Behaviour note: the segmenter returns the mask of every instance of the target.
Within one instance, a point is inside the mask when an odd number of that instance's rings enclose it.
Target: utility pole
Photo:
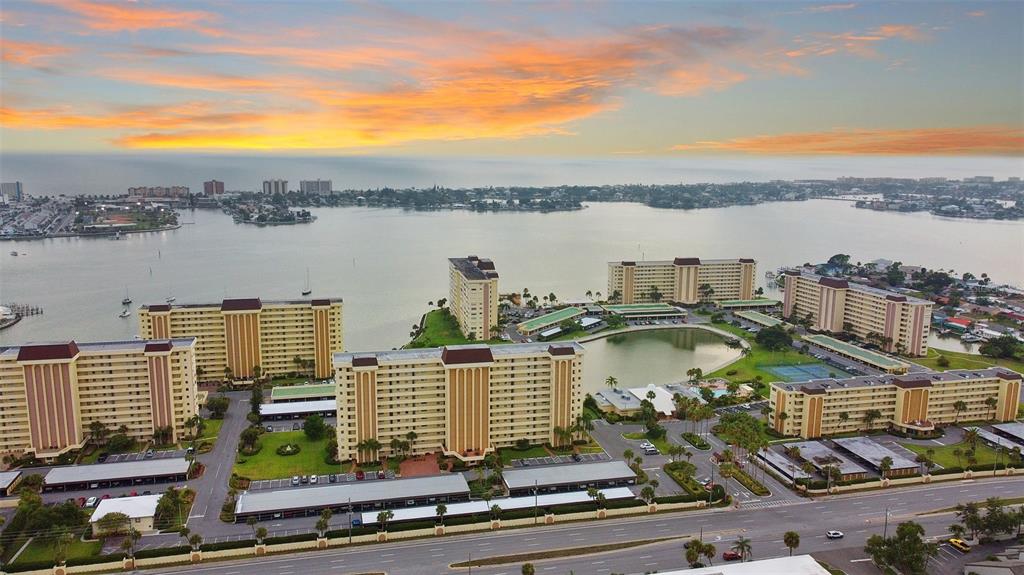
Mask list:
[[[352,540],[352,510],[351,497],[349,497],[348,500],[347,512],[348,516],[348,541],[351,546]]]
[[[887,528],[889,516],[890,515],[888,506],[885,509],[885,514],[883,532],[883,539],[885,539],[887,535]]]

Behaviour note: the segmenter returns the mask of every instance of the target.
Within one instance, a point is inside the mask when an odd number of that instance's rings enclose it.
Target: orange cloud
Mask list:
[[[673,151],[722,152],[737,152],[757,154],[807,155],[828,154],[855,155],[859,154],[878,155],[1024,155],[1024,128],[1007,126],[977,126],[960,128],[931,128],[884,130],[832,130],[834,131],[752,136],[721,141],[705,141],[674,146]]]
[[[658,92],[664,95],[679,96],[695,96],[708,91],[720,91],[728,88],[747,79],[747,74],[720,66],[705,64],[689,68],[678,68],[668,73],[659,83],[657,88]]]
[[[969,17],[976,18],[985,17],[987,14],[987,12],[983,10],[974,10],[976,11],[972,11],[965,13]]]
[[[0,107],[0,124],[10,129],[52,130],[73,129],[170,129],[202,123],[212,123],[220,125],[245,125],[265,119],[265,115],[256,113],[220,112],[203,103],[185,103],[171,106],[142,106],[101,113],[89,113],[77,112],[66,107],[23,109],[6,106]]]
[[[892,24],[880,26],[865,32],[847,32],[839,34],[818,34],[795,39],[798,46],[783,53],[790,58],[798,58],[812,56],[825,56],[845,52],[867,58],[873,58],[878,56],[878,47],[881,43],[894,39],[898,39],[906,41],[922,41],[927,39],[928,35],[919,27],[914,25]]]
[[[0,38],[0,59],[4,63],[41,69],[47,69],[48,62],[55,57],[70,53],[72,49],[62,46],[33,42],[18,41],[7,38]]]
[[[184,29],[215,36],[220,34],[217,30],[207,27],[204,23],[216,20],[215,14],[196,10],[182,10],[171,8],[154,6],[144,2],[109,2],[85,0],[42,0],[62,9],[78,15],[85,26],[93,30],[105,32],[137,31],[155,29]]]

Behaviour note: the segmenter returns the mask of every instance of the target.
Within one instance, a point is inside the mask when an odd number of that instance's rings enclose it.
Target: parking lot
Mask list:
[[[185,456],[186,451],[182,449],[177,450],[173,450],[153,451],[151,457],[146,457],[146,451],[121,454],[112,454],[108,455],[104,463],[112,463],[136,461],[140,461],[147,459],[179,458]]]
[[[608,453],[578,454],[579,460],[575,460],[572,455],[565,455],[542,457],[518,459],[512,461],[512,465],[517,468],[530,466],[534,466],[575,463],[583,463],[612,460]]]
[[[739,405],[723,407],[715,409],[716,413],[719,415],[734,413],[746,412],[759,417],[761,416],[760,411],[764,406],[768,404],[767,400],[758,401]]]
[[[308,476],[308,483],[301,483],[301,476],[299,485],[292,485],[293,478],[290,477],[286,478],[267,480],[255,480],[250,483],[249,490],[266,490],[273,489],[318,487],[328,485],[362,481],[379,481],[378,472],[374,471],[366,471],[362,480],[358,478],[356,473],[342,473],[334,474],[335,479],[334,483],[330,481],[330,475],[324,475]],[[384,479],[395,479],[395,475],[393,471],[389,470],[384,470]]]

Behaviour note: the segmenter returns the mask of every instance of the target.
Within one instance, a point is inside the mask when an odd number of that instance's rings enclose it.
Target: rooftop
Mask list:
[[[52,468],[45,476],[44,483],[51,486],[72,483],[92,482],[185,474],[189,471],[190,464],[185,458],[159,458],[138,461],[70,466]]]
[[[757,324],[769,327],[783,324],[786,323],[779,319],[760,312],[747,310],[748,311],[742,311],[734,312],[735,316],[742,318]]]
[[[1013,437],[1019,441],[1024,443],[1024,423],[1016,422],[1012,422],[1008,423],[1004,423],[995,425],[993,427],[1000,432]]]
[[[835,451],[819,441],[806,441],[787,444],[787,446],[797,447],[800,451],[800,457],[812,463],[816,468],[820,470],[827,466],[837,466],[843,475],[861,473],[866,473],[865,469],[859,465],[847,459]]]
[[[842,353],[855,358],[867,364],[886,369],[901,368],[909,368],[908,364],[885,355],[862,348],[856,345],[833,338],[829,336],[817,334],[819,335],[808,335],[804,336],[804,340],[828,349]]]
[[[843,288],[847,287],[852,290],[877,296],[888,299],[891,301],[898,301],[916,304],[931,304],[932,302],[922,299],[891,291],[849,281],[842,278],[836,278],[800,271],[798,273],[789,275],[799,275],[805,279],[833,287]]]
[[[867,437],[837,438],[832,442],[861,459],[868,462],[877,469],[883,458],[888,457],[892,460],[891,469],[895,470],[919,467],[917,463],[887,448]]]
[[[537,486],[559,485],[569,483],[586,483],[591,482],[635,478],[636,474],[622,461],[615,460],[590,463],[582,463],[567,465],[545,466],[511,469],[504,472],[504,480],[509,489],[519,489]]]
[[[756,298],[752,299],[724,300],[717,303],[718,307],[724,308],[737,307],[749,307],[760,306],[769,307],[776,306],[782,303],[778,300],[767,298]]]
[[[1021,445],[1011,440],[982,428],[973,427],[975,428],[966,428],[976,430],[979,437],[985,441],[991,443],[1000,447],[1004,447],[1011,450],[1022,447]]]
[[[662,575],[829,575],[829,571],[825,570],[811,555],[800,555],[791,557],[782,557],[771,559],[743,562],[738,562],[702,568],[661,572]]]
[[[612,265],[662,266],[671,265],[695,265],[752,263],[755,261],[749,258],[717,259],[707,259],[692,257],[677,257],[671,260],[644,260],[634,261],[608,262]]]
[[[495,267],[492,261],[488,259],[481,259],[474,256],[470,256],[465,258],[449,258],[449,262],[453,266],[465,277],[470,280],[483,280],[494,279],[498,277]]]
[[[114,498],[101,500],[89,520],[92,523],[96,523],[105,516],[112,513],[122,513],[131,518],[147,518],[155,515],[158,502],[163,495],[160,494],[131,497]]]
[[[189,347],[195,344],[195,338],[177,338],[169,340],[133,340],[86,342],[79,342],[71,341],[58,344],[29,342],[20,346],[12,346],[0,347],[0,357],[16,356],[19,361],[33,361],[53,359],[70,359],[74,355],[68,355],[64,350],[69,350],[72,345],[77,352],[86,353],[94,353],[128,351],[145,351],[147,346],[155,342],[164,343],[170,343],[172,347]],[[48,350],[43,352],[35,351],[42,347]]]
[[[666,303],[641,303],[637,304],[622,304],[606,305],[602,306],[607,312],[622,315],[649,315],[653,314],[678,315],[685,315],[686,312]]]
[[[342,505],[369,503],[383,501],[413,499],[422,497],[469,494],[469,487],[463,475],[457,473],[441,475],[393,480],[376,480],[324,486],[323,487],[244,492],[237,498],[235,514],[247,514]]]
[[[228,298],[218,302],[204,303],[158,304],[141,305],[140,308],[153,312],[162,311],[169,311],[173,309],[204,308],[219,308],[229,310],[236,309],[257,309],[261,307],[287,305],[308,305],[312,306],[329,305],[335,303],[343,303],[343,299],[339,297],[324,298],[289,300],[263,300],[259,298]],[[259,302],[259,307],[253,308],[254,302]]]
[[[802,391],[806,393],[819,393],[852,388],[878,386],[897,386],[900,381],[927,382],[931,384],[946,382],[961,381],[969,379],[1000,378],[1013,378],[1021,376],[1007,369],[997,367],[975,370],[950,370],[942,372],[930,372],[901,376],[892,375],[862,376],[840,379],[827,378],[800,382],[784,383],[774,382],[770,385],[786,391]]]
[[[558,324],[565,320],[574,318],[584,313],[583,309],[576,307],[568,307],[527,320],[518,324],[517,329],[524,331],[534,331],[552,325]]]
[[[333,383],[331,384],[319,384],[284,386],[278,386],[271,389],[270,400],[281,399],[286,399],[304,397],[322,397],[335,395],[336,387]]]
[[[482,344],[471,344],[452,346],[447,346],[443,348],[423,348],[403,349],[361,353],[334,353],[333,360],[335,365],[341,365],[352,364],[353,360],[364,360],[368,358],[376,358],[379,364],[396,363],[406,363],[410,361],[441,361],[443,350],[453,350],[489,347],[491,355],[496,359],[512,356],[542,354],[561,355],[560,350],[565,349],[571,349],[577,356],[584,352],[583,346],[575,342],[560,342],[556,343],[542,342],[535,343],[508,344],[489,346]]]
[[[318,413],[328,411],[336,411],[337,407],[337,403],[335,399],[328,400],[294,401],[264,404],[260,404],[260,416],[267,416],[289,415],[311,413]]]
[[[0,472],[0,489],[5,489],[12,485],[17,478],[21,475],[22,471],[8,471],[4,472]]]

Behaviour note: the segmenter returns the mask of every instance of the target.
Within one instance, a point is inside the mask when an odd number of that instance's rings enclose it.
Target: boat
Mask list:
[[[175,301],[176,299],[176,297],[172,296],[171,297],[167,297],[165,300],[166,303],[171,303]]]
[[[130,305],[132,302],[132,300],[128,294],[128,291],[126,287],[126,294],[121,303],[126,306]]]
[[[312,291],[309,282],[309,270],[307,266],[306,275],[306,281],[305,288],[301,293],[301,295],[305,296],[310,295]]]
[[[18,256],[19,255],[17,251],[12,251],[11,250],[10,255],[14,256]]]
[[[984,341],[983,337],[977,334],[971,333],[967,333],[960,337],[962,342],[967,343],[978,343]]]
[[[118,316],[118,317],[123,318],[127,318],[131,316],[131,314],[129,310],[128,309],[124,309]]]

